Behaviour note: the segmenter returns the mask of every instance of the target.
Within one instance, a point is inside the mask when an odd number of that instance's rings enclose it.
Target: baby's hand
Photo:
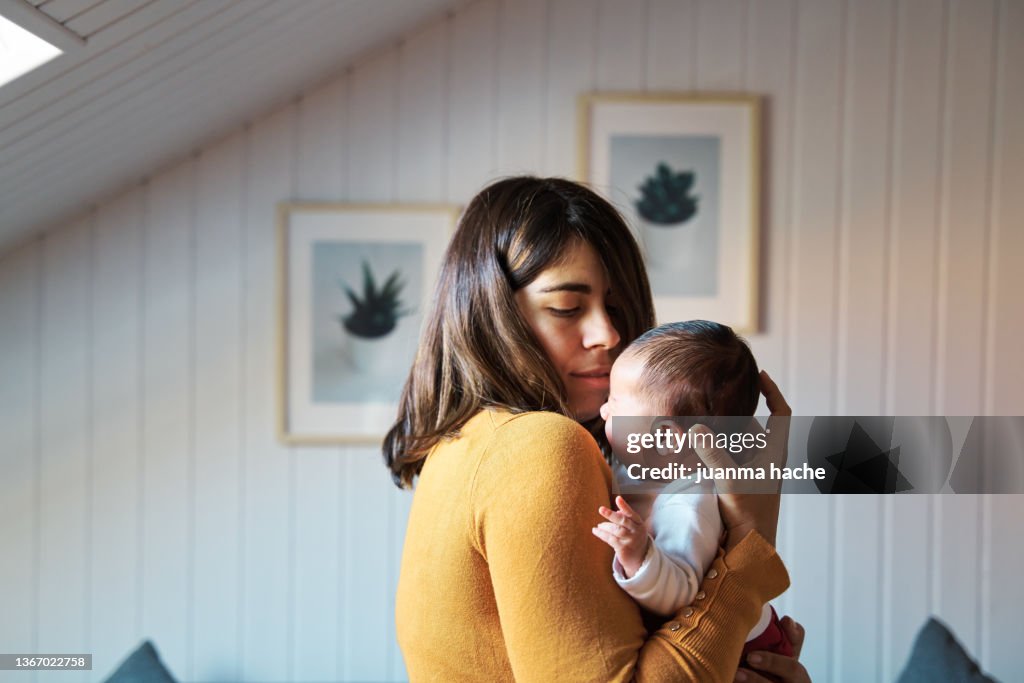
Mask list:
[[[624,571],[626,578],[630,578],[640,569],[648,549],[649,537],[642,517],[628,505],[622,496],[616,496],[615,503],[619,510],[613,511],[603,506],[599,507],[598,512],[607,520],[592,529],[593,534],[615,549],[616,556]]]

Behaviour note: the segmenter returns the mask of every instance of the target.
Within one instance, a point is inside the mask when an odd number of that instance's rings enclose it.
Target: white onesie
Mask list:
[[[613,558],[613,575],[619,585],[644,608],[658,615],[669,616],[694,602],[705,573],[716,557],[723,529],[714,484],[706,480],[698,484],[691,480],[681,479],[668,484],[656,498],[646,522],[648,532],[652,539],[642,565],[633,577],[627,579],[618,560]],[[763,608],[761,618],[745,640],[750,641],[762,633],[771,621],[771,607],[767,603]],[[619,467],[616,475],[625,473]]]

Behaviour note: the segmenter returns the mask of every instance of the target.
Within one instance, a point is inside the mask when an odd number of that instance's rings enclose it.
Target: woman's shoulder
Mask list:
[[[541,411],[514,413],[503,410],[488,410],[487,414],[494,433],[494,438],[504,444],[513,445],[520,439],[527,441],[547,441],[553,446],[573,444],[577,446],[581,444],[592,445],[597,450],[597,444],[592,435],[578,422],[564,415],[555,412]]]
[[[521,470],[524,464],[549,470],[591,465],[599,467],[603,460],[597,443],[593,437],[581,424],[566,416],[557,413],[540,411],[519,413],[499,410],[489,410],[473,419],[482,422],[479,426],[490,431],[484,458],[495,464],[505,462]]]

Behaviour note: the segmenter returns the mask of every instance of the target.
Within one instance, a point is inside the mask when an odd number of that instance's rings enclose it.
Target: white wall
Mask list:
[[[275,288],[274,204],[283,199],[464,202],[491,177],[523,171],[571,176],[575,170],[575,96],[588,90],[740,90],[764,94],[768,104],[763,301],[765,330],[751,340],[760,363],[776,375],[798,414],[1024,414],[1024,367],[1015,354],[1024,326],[1018,295],[1024,287],[1024,196],[1015,185],[1024,174],[1024,5],[1010,0],[708,0],[702,1],[480,0],[378,52],[302,99],[247,126],[77,222],[0,260],[0,601],[0,641],[5,651],[93,652],[95,676],[53,675],[63,681],[98,679],[143,636],[153,638],[176,675],[185,680],[393,680],[405,675],[393,637],[393,592],[409,496],[393,488],[374,449],[284,448],[274,440]],[[940,613],[993,673],[1012,680],[1022,631],[1024,550],[1016,540],[1024,506],[1020,496],[787,498],[780,548],[792,571],[793,587],[779,603],[807,626],[806,660],[816,680],[892,681],[925,614]]]

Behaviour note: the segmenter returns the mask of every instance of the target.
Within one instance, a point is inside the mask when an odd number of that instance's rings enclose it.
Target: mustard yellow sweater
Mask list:
[[[427,458],[416,487],[405,540],[396,604],[397,634],[411,681],[685,681],[732,681],[745,637],[761,614],[762,605],[788,588],[788,575],[774,548],[755,532],[715,560],[701,587],[704,596],[647,637],[637,605],[615,583],[611,572],[612,550],[590,532],[600,520],[598,505],[609,506],[612,475],[592,437],[574,420],[552,413],[511,414],[484,410],[465,424],[458,438],[439,444]]]

